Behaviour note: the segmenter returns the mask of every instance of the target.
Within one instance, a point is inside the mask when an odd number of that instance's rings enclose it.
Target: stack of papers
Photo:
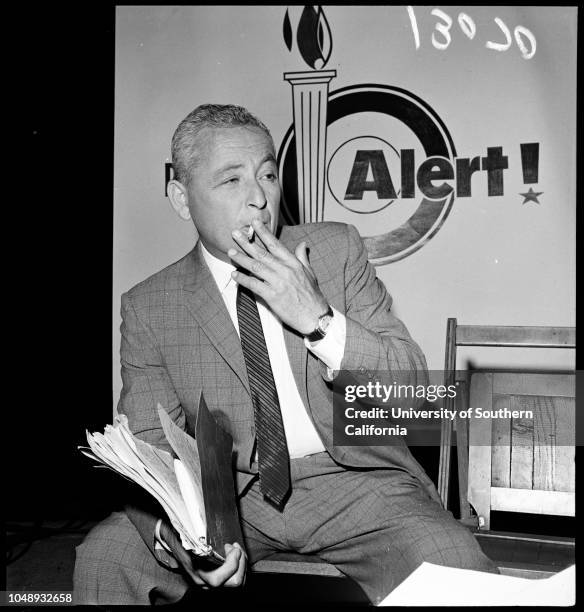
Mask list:
[[[548,578],[532,579],[515,577],[441,566],[424,562],[403,582],[390,593],[379,605],[384,606],[553,606],[572,606],[575,602],[575,564]]]
[[[213,556],[219,560],[223,560],[207,542],[207,527],[199,455],[195,440],[174,424],[164,409],[158,404],[158,413],[167,439],[178,458],[173,458],[169,452],[155,447],[135,437],[129,429],[127,417],[122,414],[115,417],[113,425],[107,425],[103,434],[86,432],[89,448],[79,447],[82,453],[119,473],[141,486],[157,499],[165,511],[172,525],[178,533],[184,548],[200,556]]]

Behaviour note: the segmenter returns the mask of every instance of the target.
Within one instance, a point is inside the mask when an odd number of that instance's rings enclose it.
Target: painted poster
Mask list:
[[[119,295],[129,287],[187,252],[195,240],[192,224],[178,222],[165,195],[165,183],[172,177],[169,142],[177,123],[199,103],[239,103],[258,115],[270,129],[276,144],[283,193],[282,222],[339,221],[355,225],[366,241],[370,260],[394,299],[393,307],[424,350],[431,370],[443,367],[446,320],[451,316],[466,324],[535,325],[573,325],[575,316],[575,236],[576,8],[565,7],[367,6],[323,6],[118,7],[116,21],[116,113],[114,279],[114,356],[119,343]],[[487,365],[503,360],[525,366],[540,362],[543,355],[520,351],[502,356],[494,349],[479,355]],[[556,351],[544,356],[550,365],[572,365],[573,352]],[[119,370],[114,357],[115,396],[120,387]]]

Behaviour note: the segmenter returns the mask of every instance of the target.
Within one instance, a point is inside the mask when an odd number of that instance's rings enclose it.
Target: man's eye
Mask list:
[[[277,175],[274,173],[270,172],[266,174],[263,177],[270,181],[274,181],[277,180]]]
[[[233,177],[228,179],[225,181],[225,184],[235,184],[239,182],[239,178],[237,177]]]

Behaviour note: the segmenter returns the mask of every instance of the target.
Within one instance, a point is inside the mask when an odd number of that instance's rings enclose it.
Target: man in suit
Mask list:
[[[332,381],[343,372],[353,383],[422,384],[427,382],[425,358],[403,324],[390,311],[392,300],[370,263],[356,228],[335,222],[278,227],[280,195],[274,144],[267,127],[243,108],[229,105],[202,105],[179,124],[171,142],[175,177],[168,187],[169,199],[180,218],[195,223],[200,239],[191,253],[131,289],[122,298],[121,358],[123,385],[118,410],[127,415],[131,430],[142,439],[169,451],[156,410],[159,402],[181,428],[194,427],[201,391],[214,418],[233,437],[236,486],[245,547],[237,543],[225,547],[225,563],[214,570],[202,565],[184,550],[160,509],[139,501],[98,524],[77,549],[75,589],[79,603],[165,603],[179,600],[188,588],[236,587],[244,582],[246,566],[276,551],[290,550],[317,554],[354,579],[374,603],[379,602],[424,560],[438,564],[497,572],[469,532],[441,507],[436,489],[400,438],[385,446],[334,446]]]

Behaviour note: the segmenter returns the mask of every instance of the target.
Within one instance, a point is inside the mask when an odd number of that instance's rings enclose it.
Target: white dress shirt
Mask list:
[[[302,457],[325,451],[324,446],[309,416],[298,391],[287,353],[281,320],[270,309],[261,298],[257,296],[258,310],[263,329],[281,409],[287,444],[290,458]],[[333,309],[334,315],[325,337],[314,344],[305,339],[305,346],[331,370],[339,370],[344,352],[346,333],[346,320],[342,314]],[[208,266],[221,294],[235,328],[239,335],[239,330],[236,306],[237,284],[231,277],[231,272],[235,270],[234,266],[217,258],[207,251],[201,242],[203,258]]]

